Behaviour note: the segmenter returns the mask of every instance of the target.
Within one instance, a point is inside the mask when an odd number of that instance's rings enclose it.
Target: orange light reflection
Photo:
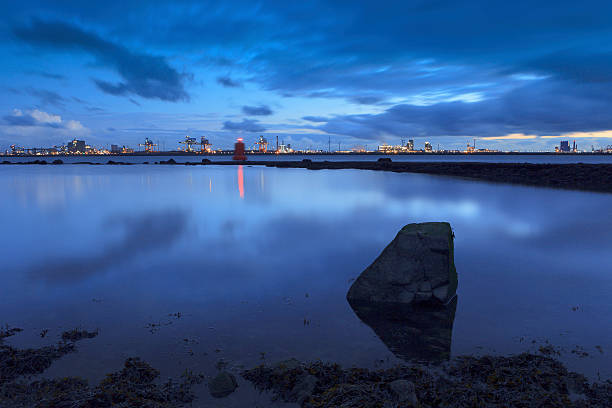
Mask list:
[[[238,167],[238,186],[240,198],[244,198],[244,182],[243,171],[243,167],[244,166],[240,165]]]

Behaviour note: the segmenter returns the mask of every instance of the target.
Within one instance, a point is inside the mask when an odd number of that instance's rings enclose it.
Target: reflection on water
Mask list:
[[[445,306],[423,305],[414,306],[406,305],[396,305],[392,306],[368,303],[351,303],[351,306],[358,317],[373,330],[383,343],[399,358],[406,361],[421,361],[440,362],[450,359],[453,323],[457,306],[457,295]]]
[[[111,229],[122,230],[122,236],[110,242],[100,242],[99,249],[86,254],[75,251],[67,251],[61,254],[50,254],[42,259],[40,263],[33,265],[27,274],[33,279],[54,282],[62,281],[75,282],[105,271],[109,268],[120,264],[128,260],[139,257],[147,257],[155,250],[168,248],[181,237],[187,227],[188,214],[184,211],[178,210],[163,210],[165,211],[147,212],[131,216],[118,216],[107,220],[106,228]]]
[[[237,168],[238,186],[239,194],[240,198],[244,198],[244,185],[243,166],[238,164]]]
[[[383,358],[393,364],[405,359],[440,359],[460,354],[483,352],[511,353],[536,348],[545,340],[571,351],[578,344],[591,353],[583,360],[570,353],[562,356],[573,370],[611,377],[612,352],[610,249],[612,245],[612,195],[490,184],[423,175],[350,170],[318,171],[238,166],[0,166],[0,321],[26,329],[8,341],[33,346],[54,343],[64,328],[100,329],[99,338],[79,345],[79,352],[56,361],[48,375],[81,375],[95,382],[118,368],[126,357],[141,356],[166,375],[176,377],[187,368],[213,375],[218,359],[249,366],[272,361],[290,358],[335,361],[345,365],[372,366]],[[459,302],[446,310],[372,315],[370,310],[352,309],[345,298],[351,280],[371,264],[404,224],[427,221],[450,221],[455,233],[455,263],[460,275]],[[151,334],[146,326],[160,322],[159,330]],[[46,327],[50,333],[43,339],[38,334]],[[168,317],[181,311],[181,319]],[[250,401],[239,406],[256,406]]]

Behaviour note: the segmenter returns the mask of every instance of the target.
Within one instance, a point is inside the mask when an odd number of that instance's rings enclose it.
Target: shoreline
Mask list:
[[[212,398],[225,398],[241,387],[250,386],[276,400],[306,408],[325,407],[453,407],[485,406],[492,407],[522,406],[583,407],[609,407],[612,403],[612,380],[589,381],[584,375],[571,371],[555,357],[560,353],[551,345],[540,347],[539,352],[507,355],[461,355],[436,364],[429,362],[408,362],[384,369],[370,369],[359,367],[343,367],[333,362],[286,360],[269,365],[263,364],[247,369],[237,367],[231,368],[221,359],[217,366],[217,375],[206,375],[186,369],[178,380],[165,379],[160,371],[136,356],[130,357],[98,384],[90,384],[76,372],[61,378],[47,379],[39,377],[57,360],[78,350],[76,343],[84,339],[93,339],[99,333],[76,329],[64,332],[60,341],[40,348],[21,349],[3,343],[3,339],[19,333],[21,328],[0,329],[0,406],[25,407],[53,407],[62,406],[81,407],[140,406],[176,408],[199,403],[196,394],[207,387]]]
[[[540,156],[612,156],[612,153],[600,152],[567,152],[559,153],[550,151],[544,152],[527,152],[511,151],[507,152],[501,151],[479,152],[451,151],[430,152],[420,151],[390,153],[370,152],[294,152],[277,154],[273,152],[246,151],[247,156],[268,156],[272,157],[311,156],[383,156],[386,158],[392,158],[398,156],[486,156],[490,155],[497,156]],[[225,150],[214,153],[204,153],[196,151],[187,152],[169,150],[171,151],[156,151],[152,152],[138,151],[131,153],[85,154],[58,154],[54,155],[46,154],[7,154],[0,154],[0,159],[9,158],[20,158],[60,159],[64,157],[146,157],[171,156],[220,157],[233,156],[234,150]]]
[[[213,161],[205,158],[200,162],[178,163],[172,159],[150,163],[161,165],[234,165],[261,166],[283,168],[301,168],[311,170],[340,170],[345,169],[387,171],[399,173],[417,173],[444,176],[457,177],[465,179],[510,184],[604,193],[612,193],[612,164],[586,164],[580,163],[558,164],[504,163],[474,162],[394,162],[388,158],[383,158],[376,161],[314,161],[307,159],[299,161],[266,161],[262,160],[252,161]],[[9,165],[44,165],[48,164],[57,165],[64,164],[60,159],[56,159],[50,163],[44,160],[38,160],[26,162],[16,162],[2,161],[0,164]],[[105,163],[85,162],[65,163],[69,164],[106,165],[126,165],[149,164],[149,162],[138,163],[121,162],[110,160]]]

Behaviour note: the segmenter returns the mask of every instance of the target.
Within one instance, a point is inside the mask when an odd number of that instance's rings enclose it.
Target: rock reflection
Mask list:
[[[441,362],[450,358],[452,332],[457,302],[457,295],[445,306],[434,306],[430,305],[410,306],[403,305],[395,306],[388,306],[370,303],[351,303],[352,308],[361,321],[373,329],[375,333],[396,357],[408,361],[420,361]]]

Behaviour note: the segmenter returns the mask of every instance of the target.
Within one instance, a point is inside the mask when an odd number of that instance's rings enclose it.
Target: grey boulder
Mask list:
[[[373,263],[363,271],[350,288],[347,296],[348,302],[417,304],[422,303],[445,304],[455,296],[457,285],[457,275],[454,263],[453,233],[450,224],[446,222],[412,223],[404,226],[393,240]]]

